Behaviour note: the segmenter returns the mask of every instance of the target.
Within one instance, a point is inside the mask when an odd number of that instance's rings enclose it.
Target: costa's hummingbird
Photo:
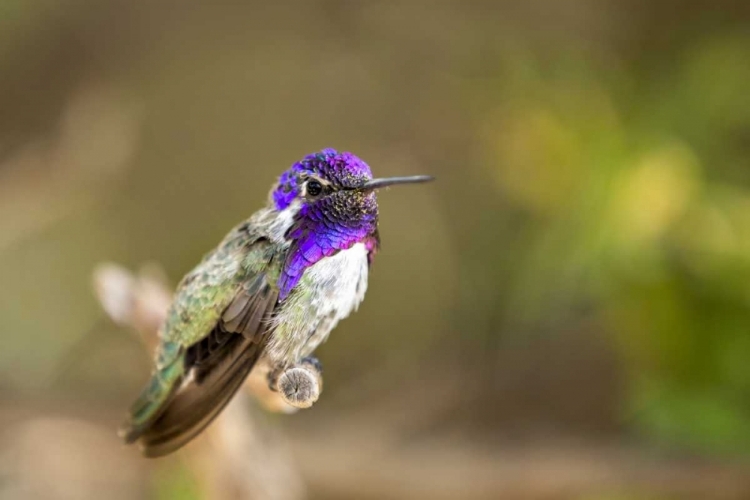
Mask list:
[[[151,379],[135,403],[121,433],[127,443],[139,441],[146,456],[161,456],[176,450],[198,435],[222,410],[260,359],[278,372],[310,355],[326,338],[339,321],[356,309],[365,296],[370,265],[379,247],[377,189],[392,185],[430,181],[432,177],[420,176],[373,179],[369,165],[351,153],[326,149],[303,158],[283,173],[270,192],[268,204],[239,225],[180,282],[162,329]]]

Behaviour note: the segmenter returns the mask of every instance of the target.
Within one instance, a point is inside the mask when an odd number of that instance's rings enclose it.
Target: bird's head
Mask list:
[[[305,157],[282,174],[271,192],[270,201],[276,211],[293,213],[294,221],[286,235],[292,246],[285,271],[289,276],[288,282],[296,283],[305,269],[322,258],[362,242],[372,254],[377,247],[378,206],[375,191],[380,188],[398,184],[425,182],[433,179],[428,176],[399,177],[379,179],[373,179],[370,167],[361,159],[349,152],[340,152],[333,149],[325,149]]]

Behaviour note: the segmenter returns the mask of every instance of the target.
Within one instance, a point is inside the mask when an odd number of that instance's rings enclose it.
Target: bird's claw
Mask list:
[[[321,377],[323,373],[323,367],[321,362],[317,358],[312,356],[309,356],[304,358],[300,361],[299,365],[307,366],[311,368]]]

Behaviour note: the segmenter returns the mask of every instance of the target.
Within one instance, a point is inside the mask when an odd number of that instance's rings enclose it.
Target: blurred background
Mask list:
[[[144,0],[1,0],[0,10],[0,498],[497,499],[750,499],[750,3],[729,1],[384,1],[228,2]],[[367,300],[317,353],[325,366],[325,392],[314,407],[291,416],[267,413],[241,400],[256,441],[225,440],[251,461],[271,450],[283,465],[278,477],[267,474],[256,480],[277,483],[270,489],[220,487],[246,478],[243,469],[223,480],[205,457],[230,452],[197,446],[162,460],[147,460],[119,442],[114,431],[151,370],[149,355],[136,335],[106,317],[92,289],[92,271],[108,260],[135,271],[145,265],[173,286],[231,227],[261,207],[275,176],[306,154],[326,147],[352,151],[369,163],[377,176],[425,173],[439,177],[435,184],[380,193],[382,249],[374,264]]]

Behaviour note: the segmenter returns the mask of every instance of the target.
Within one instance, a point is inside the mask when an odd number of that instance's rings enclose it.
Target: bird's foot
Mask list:
[[[320,376],[322,376],[323,372],[323,367],[321,362],[317,358],[312,356],[309,356],[304,358],[300,361],[299,365],[305,366],[312,370]]]

